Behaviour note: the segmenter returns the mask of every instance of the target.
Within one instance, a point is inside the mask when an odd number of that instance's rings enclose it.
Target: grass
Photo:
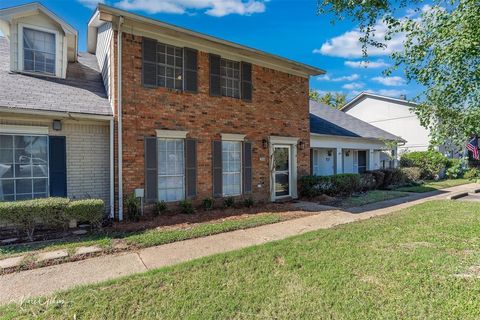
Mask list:
[[[406,192],[397,191],[377,190],[372,190],[374,191],[369,191],[361,194],[357,196],[352,196],[345,199],[341,202],[340,206],[345,208],[354,207],[360,206],[372,203],[408,196],[410,194]]]
[[[81,240],[61,241],[36,245],[0,247],[0,259],[27,253],[35,253],[63,249],[73,252],[77,248],[83,246],[98,246],[107,250],[111,250],[115,240],[121,239],[129,246],[135,248],[141,248],[153,246],[194,238],[205,236],[241,229],[251,228],[257,226],[279,222],[287,219],[278,214],[270,213],[261,215],[252,216],[236,220],[227,220],[218,222],[202,223],[193,226],[189,228],[179,229],[157,230],[151,230],[143,232],[127,233],[100,234],[86,237]]]
[[[182,264],[96,285],[81,287],[58,294],[55,299],[26,302],[21,306],[15,305],[0,308],[4,319],[29,319],[33,317],[44,319],[154,319],[310,319],[314,318],[337,319],[478,319],[480,307],[480,281],[471,268],[480,265],[480,203],[449,201],[433,201],[406,209],[394,214],[309,233],[280,241],[205,258]]]
[[[418,186],[404,187],[397,188],[396,190],[406,192],[423,193],[433,191],[440,189],[452,187],[465,184],[471,183],[472,181],[465,179],[447,179],[449,180],[432,181],[428,181]]]

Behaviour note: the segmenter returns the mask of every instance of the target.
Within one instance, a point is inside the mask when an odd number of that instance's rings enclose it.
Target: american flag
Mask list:
[[[468,150],[472,152],[473,157],[475,160],[479,160],[480,156],[479,156],[478,137],[476,136],[474,136],[468,143],[466,147]]]

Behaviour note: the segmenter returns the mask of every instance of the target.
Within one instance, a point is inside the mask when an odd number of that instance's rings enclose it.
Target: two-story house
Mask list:
[[[173,202],[189,199],[199,202],[205,198],[230,197],[251,197],[260,201],[273,201],[297,197],[297,177],[310,172],[309,92],[309,77],[325,73],[320,69],[251,48],[100,4],[88,23],[88,53],[77,53],[77,32],[67,23],[39,3],[0,10],[0,27],[5,36],[0,41],[1,58],[0,128],[1,148],[7,150],[0,160],[1,197],[6,200],[55,195],[104,197],[118,219],[122,221],[124,198],[135,191],[148,202],[160,201]],[[45,186],[40,190],[37,172],[41,166],[45,167],[41,177]],[[54,192],[60,183],[64,183],[60,193]]]

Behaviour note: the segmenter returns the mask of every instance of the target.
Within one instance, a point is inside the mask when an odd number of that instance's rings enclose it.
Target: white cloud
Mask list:
[[[362,45],[359,40],[363,35],[359,28],[357,28],[341,35],[330,39],[323,43],[320,48],[314,49],[312,53],[318,53],[329,56],[348,58],[355,58],[362,57]],[[392,39],[386,42],[384,38],[388,31],[387,25],[383,22],[377,22],[374,27],[375,31],[373,36],[372,34],[372,39],[382,43],[386,43],[387,47],[385,48],[380,48],[369,46],[367,50],[369,56],[380,56],[389,55],[395,51],[402,50],[405,37],[405,34],[395,34]]]
[[[387,77],[382,77],[378,76],[371,79],[376,82],[377,82],[386,86],[398,86],[405,85],[406,81],[401,77],[397,76]]]
[[[349,83],[342,86],[343,89],[350,90],[356,90],[360,89],[364,87],[364,83],[358,82],[351,82],[353,83]]]
[[[337,77],[333,78],[326,74],[322,76],[317,77],[317,80],[322,81],[331,81],[335,82],[352,81],[358,80],[360,77],[360,75],[355,73],[356,74],[353,74],[346,76]]]
[[[204,12],[208,15],[219,17],[225,16],[230,14],[247,15],[264,12],[267,9],[265,4],[268,0],[192,0],[122,0],[114,4],[117,6],[126,10],[137,10],[144,11],[151,14],[160,13],[166,13],[181,14],[186,13],[191,10],[200,10]],[[90,0],[79,0],[82,1],[92,1]]]
[[[377,59],[379,60],[371,61],[367,61],[363,60],[357,61],[353,61],[349,60],[344,62],[344,65],[348,67],[355,68],[376,68],[389,67],[390,65],[382,59]]]
[[[98,3],[103,3],[106,1],[104,0],[78,0],[81,4],[91,9],[95,9],[96,8]]]

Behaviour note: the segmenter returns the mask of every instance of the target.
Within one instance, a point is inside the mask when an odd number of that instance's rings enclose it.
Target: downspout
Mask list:
[[[110,121],[110,216],[113,220],[114,216],[114,121],[113,117]]]
[[[117,60],[117,102],[118,124],[118,217],[119,221],[123,221],[123,157],[122,120],[122,32],[121,28],[124,21],[124,17],[119,15],[117,38],[118,55]]]

